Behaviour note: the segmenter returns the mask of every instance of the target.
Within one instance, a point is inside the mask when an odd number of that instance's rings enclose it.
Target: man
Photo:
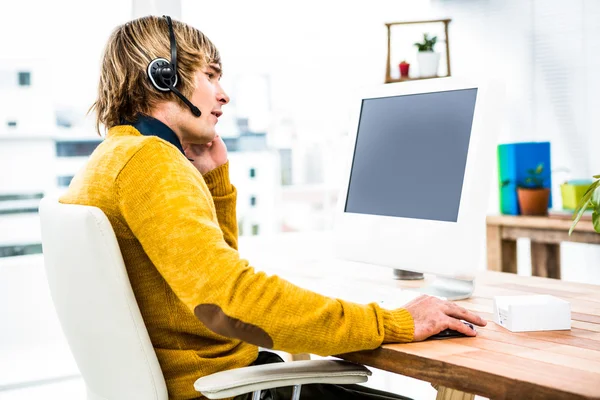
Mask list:
[[[227,150],[215,127],[229,98],[220,85],[221,69],[220,56],[214,45],[198,30],[169,18],[144,17],[118,27],[109,38],[104,54],[95,110],[98,130],[102,124],[108,129],[105,139],[92,154],[86,167],[73,180],[61,202],[96,206],[103,210],[115,231],[134,292],[158,358],[172,399],[200,398],[193,386],[195,379],[218,371],[281,360],[271,352],[258,352],[258,346],[295,353],[326,355],[376,348],[383,343],[420,341],[449,327],[474,337],[475,332],[459,321],[463,319],[484,326],[482,319],[453,304],[424,296],[399,309],[386,311],[375,304],[362,305],[325,297],[293,285],[277,277],[256,272],[237,252],[236,190],[229,180]],[[302,389],[302,399],[347,398],[402,398],[357,386],[309,385]],[[280,398],[289,388],[270,391],[271,398]]]

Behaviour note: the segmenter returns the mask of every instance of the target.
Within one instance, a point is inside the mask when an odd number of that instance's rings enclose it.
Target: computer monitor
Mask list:
[[[363,93],[357,101],[350,128],[350,145],[334,227],[337,258],[391,267],[398,270],[437,275],[434,283],[422,291],[452,300],[470,297],[474,288],[474,278],[482,263],[485,244],[485,219],[495,159],[495,147],[499,122],[499,92],[496,86],[471,84],[451,77],[378,86]]]

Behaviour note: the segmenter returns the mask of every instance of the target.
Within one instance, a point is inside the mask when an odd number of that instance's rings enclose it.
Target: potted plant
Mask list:
[[[400,75],[401,79],[404,78],[408,78],[409,76],[409,70],[410,64],[403,60],[399,65]]]
[[[588,188],[573,214],[573,222],[569,231],[569,235],[571,235],[575,227],[588,207],[592,207],[592,221],[594,229],[596,232],[600,233],[600,175],[596,175],[592,177],[596,179]]]
[[[542,216],[548,214],[548,209],[550,192],[550,188],[544,187],[544,175],[543,177],[544,168],[542,163],[539,163],[535,169],[527,169],[527,177],[521,182],[517,182],[517,196],[521,215],[529,215]],[[502,183],[503,187],[508,185],[511,182],[507,180]]]
[[[417,42],[414,44],[418,49],[417,57],[419,66],[420,77],[433,77],[437,76],[438,67],[440,58],[440,53],[435,52],[434,48],[437,41],[437,36],[430,38],[428,34],[424,33],[422,42]]]

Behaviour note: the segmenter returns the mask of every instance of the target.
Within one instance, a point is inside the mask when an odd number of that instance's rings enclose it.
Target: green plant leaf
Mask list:
[[[597,182],[596,188],[593,193],[591,198],[592,202],[593,203],[595,208],[600,208],[600,181]]]
[[[597,189],[600,185],[600,180],[593,182],[588,188],[584,194],[584,197],[592,192]]]
[[[577,224],[588,207],[592,202],[592,196],[595,192],[588,190],[579,203],[576,208],[573,214],[574,223],[573,222],[569,231],[569,236]]]
[[[543,165],[541,162],[537,167],[535,171],[536,174],[541,174],[543,170]]]
[[[593,192],[586,192],[586,193],[582,198],[576,208],[573,215],[573,219],[575,219],[575,215],[579,213],[581,209],[586,209],[589,204]]]
[[[600,175],[594,175],[593,178],[598,179],[600,179]]]
[[[571,235],[575,227],[583,215],[588,206],[588,205],[591,201],[591,199],[586,200],[588,201],[583,202],[583,201],[579,204],[577,209],[574,213],[574,220],[569,230],[569,236]]]
[[[600,233],[600,180],[597,180],[590,185],[577,207],[573,215],[574,217],[574,221],[569,231],[570,236],[575,226],[579,221],[586,209],[591,205],[593,210],[592,215],[592,223],[595,231]]]
[[[592,196],[590,200],[593,206],[592,221],[594,229],[596,232],[600,233],[600,187],[594,191]]]

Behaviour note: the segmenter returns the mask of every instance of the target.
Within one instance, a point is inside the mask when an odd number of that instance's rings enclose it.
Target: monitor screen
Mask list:
[[[477,88],[368,99],[363,99],[344,212],[453,222],[457,221],[477,93]]]

